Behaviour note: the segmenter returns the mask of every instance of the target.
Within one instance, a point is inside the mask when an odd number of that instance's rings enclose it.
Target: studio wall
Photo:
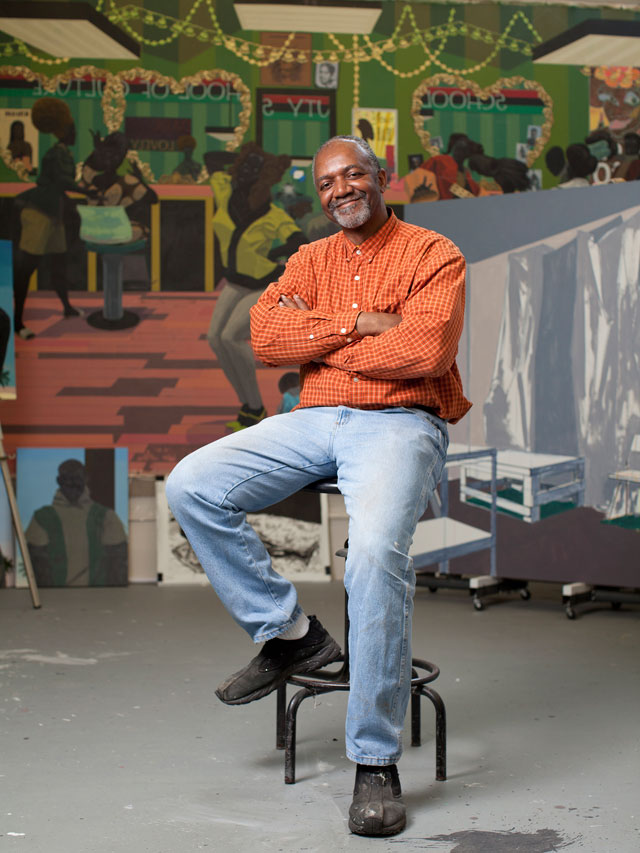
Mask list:
[[[63,103],[75,124],[74,189],[64,196],[64,271],[45,252],[29,275],[21,332],[9,346],[7,381],[18,397],[1,403],[6,448],[128,448],[130,475],[163,477],[185,453],[264,416],[287,410],[296,402],[296,366],[275,371],[255,362],[247,342],[249,308],[301,243],[327,236],[334,228],[320,212],[309,168],[316,148],[335,133],[354,133],[368,139],[391,177],[386,199],[400,217],[440,231],[459,243],[469,261],[467,325],[459,362],[475,408],[454,432],[457,441],[587,457],[585,506],[565,514],[588,513],[589,536],[613,542],[592,554],[618,548],[619,564],[640,558],[637,530],[603,524],[617,489],[609,474],[629,464],[633,436],[640,431],[638,388],[637,259],[636,151],[625,147],[625,134],[637,135],[640,98],[640,69],[534,64],[533,48],[585,20],[637,21],[640,12],[562,5],[385,3],[372,35],[248,32],[241,30],[231,3],[147,1],[136,6],[95,5],[142,42],[140,61],[57,61],[7,37],[0,45],[0,237],[19,259],[28,225],[29,195],[59,137],[33,126],[32,105],[43,98]],[[599,414],[606,439],[575,424],[594,421],[583,402],[587,374],[578,351],[597,354],[603,336],[578,334],[601,324],[616,328],[607,339],[611,395]],[[604,239],[626,245],[626,280],[612,272],[607,286],[617,307],[616,317],[598,302],[598,276],[585,285],[586,264]],[[537,343],[514,357],[504,343],[514,330],[513,293],[545,287],[545,315],[531,308]],[[516,560],[511,540],[499,563],[513,573],[558,580],[575,575],[571,555],[541,572]],[[513,398],[509,416],[499,410],[498,396],[509,398],[526,364],[536,364],[536,378],[517,387],[523,422],[536,423],[538,443],[515,427]],[[550,268],[564,250],[575,286],[564,304],[566,322],[550,325],[560,273]],[[548,346],[571,354],[572,364],[553,401],[539,392],[554,367]],[[577,142],[593,167],[580,173],[568,149]],[[565,438],[549,444],[556,421],[544,419],[558,404]],[[517,278],[518,265],[530,268],[534,256],[541,258],[538,280]],[[550,520],[529,526],[509,519],[525,537],[540,535]],[[106,310],[116,273],[124,290]],[[580,578],[600,576],[595,556]],[[578,189],[555,189],[581,175],[585,185]],[[624,569],[617,582],[632,585],[635,577]],[[501,387],[508,359],[512,385]],[[129,230],[121,242],[113,237],[118,226]]]

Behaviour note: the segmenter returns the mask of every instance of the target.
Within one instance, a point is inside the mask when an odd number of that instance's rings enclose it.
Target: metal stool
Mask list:
[[[343,663],[338,671],[323,670],[303,675],[293,675],[277,691],[276,748],[285,750],[285,784],[295,784],[296,734],[297,709],[305,698],[338,690],[349,691],[349,633],[348,598],[345,590],[344,633],[343,655],[337,660]],[[436,718],[436,781],[446,781],[446,715],[444,703],[439,694],[427,685],[439,676],[440,670],[434,663],[412,657],[411,702],[411,746],[421,746],[421,717],[420,696],[427,696],[434,706]],[[310,484],[305,490],[334,494],[340,494],[335,480],[329,479]],[[287,683],[301,688],[291,698],[287,705]],[[347,557],[347,546],[345,542],[345,548],[336,553],[340,556]],[[423,670],[427,674],[419,676],[417,670]]]

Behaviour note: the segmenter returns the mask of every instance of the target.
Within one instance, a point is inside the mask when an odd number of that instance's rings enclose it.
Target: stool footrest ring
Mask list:
[[[277,690],[276,748],[285,749],[285,784],[295,784],[296,733],[297,713],[300,705],[305,698],[335,691],[346,691],[350,690],[348,665],[344,662],[342,667],[334,672],[324,670],[302,675],[293,675]],[[433,704],[436,716],[436,781],[446,781],[446,715],[444,703],[439,694],[433,688],[426,686],[437,679],[440,673],[439,667],[429,661],[412,658],[411,696],[411,746],[421,746],[421,726],[420,699],[424,696]],[[286,694],[287,683],[299,688],[287,703]],[[427,674],[419,676],[415,670],[423,670]]]

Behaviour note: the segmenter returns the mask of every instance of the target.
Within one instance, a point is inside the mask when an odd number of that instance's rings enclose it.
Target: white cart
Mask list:
[[[584,505],[584,457],[573,457],[513,450],[506,450],[497,452],[497,487],[501,489],[510,488],[516,491],[519,499],[499,496],[495,499],[498,511],[503,511],[520,518],[525,522],[534,523],[541,519],[541,507],[555,501],[572,501],[576,507]],[[487,461],[475,462],[466,461],[461,465],[460,484],[460,499],[466,503],[472,503],[489,508],[493,500],[491,486],[491,466]]]
[[[518,590],[523,598],[529,598],[527,582],[499,578],[497,574],[496,559],[497,452],[495,448],[478,447],[450,444],[447,458],[447,463],[441,479],[439,497],[435,494],[431,504],[435,517],[418,523],[410,553],[414,560],[417,584],[428,587],[433,593],[442,587],[467,589],[472,597],[474,606],[478,611],[484,608],[484,597],[502,592]],[[488,529],[475,527],[449,517],[448,469],[460,467],[464,465],[484,466],[488,480],[488,491],[483,493],[489,513]],[[489,575],[467,577],[450,574],[449,561],[454,558],[485,550],[489,552]],[[438,564],[438,572],[429,572],[427,567]]]

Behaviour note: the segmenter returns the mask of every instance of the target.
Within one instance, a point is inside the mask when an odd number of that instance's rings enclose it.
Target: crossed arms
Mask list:
[[[465,261],[458,252],[452,252],[450,242],[443,241],[444,245],[433,244],[420,259],[408,295],[402,304],[401,313],[371,312],[352,309],[330,313],[316,309],[315,292],[324,285],[310,276],[311,264],[305,263],[303,251],[292,256],[282,277],[267,289],[251,312],[252,344],[257,357],[270,366],[301,364],[312,361],[321,362],[330,367],[380,379],[406,379],[444,375],[453,364],[464,319]]]

